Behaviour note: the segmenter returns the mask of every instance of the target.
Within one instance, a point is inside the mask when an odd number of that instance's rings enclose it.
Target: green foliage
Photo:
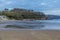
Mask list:
[[[30,10],[22,9],[17,8],[10,10],[6,9],[1,12],[0,11],[0,15],[5,15],[11,19],[21,20],[22,19],[38,19],[45,18],[45,14],[42,12],[37,12]]]

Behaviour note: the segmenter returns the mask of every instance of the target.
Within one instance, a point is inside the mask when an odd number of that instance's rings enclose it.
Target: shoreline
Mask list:
[[[32,31],[30,30],[35,31],[60,31],[59,29],[29,29],[17,28],[0,28],[0,31],[5,31],[6,29],[6,31],[10,30],[14,31],[12,30],[18,30],[16,31],[23,30],[27,30],[27,31],[29,30]]]

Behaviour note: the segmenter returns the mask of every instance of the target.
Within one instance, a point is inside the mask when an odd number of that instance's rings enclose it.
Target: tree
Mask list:
[[[9,11],[6,7],[5,10],[4,10],[1,12],[0,12],[2,15],[6,15],[7,16],[11,19],[17,19],[15,20],[26,19],[38,19],[45,18],[46,17],[44,13],[42,12],[36,12],[32,10],[22,9],[17,8],[10,10]]]

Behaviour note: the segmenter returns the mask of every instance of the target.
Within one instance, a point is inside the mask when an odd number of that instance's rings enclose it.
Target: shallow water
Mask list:
[[[60,30],[60,20],[40,20],[28,21],[24,21],[18,20],[14,21],[13,19],[13,21],[11,20],[9,21],[7,21],[0,23],[0,29],[5,29],[3,30],[7,29],[5,30],[10,29],[28,29],[41,30],[48,30],[46,29],[51,30]],[[12,25],[23,26],[25,28],[4,28],[8,25]]]

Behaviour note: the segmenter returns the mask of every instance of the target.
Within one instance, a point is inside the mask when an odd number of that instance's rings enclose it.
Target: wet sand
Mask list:
[[[0,30],[0,40],[60,40],[60,31],[58,30]]]

